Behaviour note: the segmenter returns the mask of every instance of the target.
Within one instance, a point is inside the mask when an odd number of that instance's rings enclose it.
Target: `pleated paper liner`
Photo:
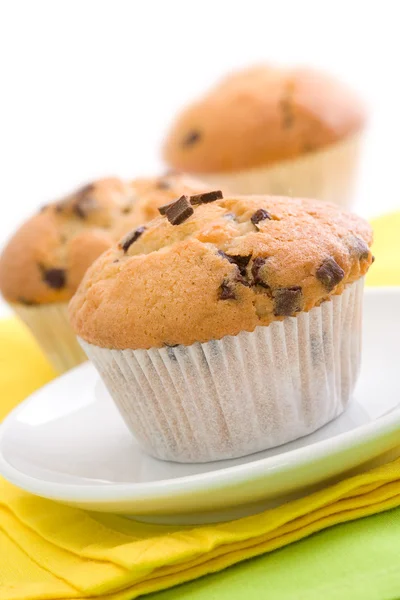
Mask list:
[[[362,136],[358,134],[321,150],[311,151],[295,159],[287,160],[268,166],[249,169],[240,171],[205,174],[201,174],[201,179],[213,187],[229,189],[233,194],[265,194],[312,198],[333,202],[347,209],[351,204],[352,196],[360,151]]]
[[[85,351],[98,370],[129,428],[148,453],[162,459],[183,462],[205,462],[243,456],[288,442],[313,432],[342,413],[350,400],[359,371],[361,344],[361,323],[363,279],[345,288],[344,292],[308,312],[254,330],[212,341],[184,346],[156,348],[148,350],[118,350],[101,348],[80,340]]]
[[[11,306],[16,313],[31,331],[49,361],[58,372],[63,373],[88,359],[79,344],[75,335],[69,323],[68,314],[68,303],[61,303],[27,306],[15,303]]]

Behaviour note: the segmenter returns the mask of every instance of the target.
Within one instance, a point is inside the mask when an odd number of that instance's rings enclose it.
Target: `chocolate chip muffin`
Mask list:
[[[172,172],[162,177],[137,179],[131,182],[125,182],[115,178],[102,179],[86,185],[65,198],[44,206],[17,231],[6,246],[0,258],[0,289],[5,298],[30,328],[55,367],[62,372],[86,359],[70,327],[67,315],[67,304],[77,288],[88,266],[126,232],[158,214],[157,207],[182,194],[205,190],[207,186]]]
[[[148,451],[159,458],[186,462],[214,460],[239,456],[281,444],[312,432],[342,412],[350,399],[359,367],[363,277],[373,260],[369,247],[373,237],[369,225],[361,219],[330,204],[311,200],[262,196],[224,198],[218,191],[181,197],[159,209],[161,216],[143,227],[136,228],[91,265],[69,307],[72,325],[90,359],[94,362],[131,430]]]
[[[365,126],[365,110],[359,99],[343,85],[326,74],[303,68],[288,69],[260,66],[235,73],[225,79],[201,99],[188,107],[178,116],[167,137],[164,148],[164,157],[168,164],[189,173],[195,173],[211,184],[226,186],[234,193],[265,193],[317,198],[345,205],[350,199],[362,132]]]

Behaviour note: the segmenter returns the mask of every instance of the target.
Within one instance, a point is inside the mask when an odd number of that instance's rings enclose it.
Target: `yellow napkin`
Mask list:
[[[56,374],[54,370],[49,364],[32,336],[24,325],[17,319],[6,319],[1,321],[0,334],[0,422],[8,412],[31,393],[52,379]]]
[[[112,515],[90,513],[31,496],[2,481],[0,487],[0,600],[26,600],[102,598],[109,600],[132,600],[141,594],[166,588],[224,568],[244,559],[279,548],[332,525],[386,510],[400,505],[400,459],[388,465],[347,480],[320,492],[255,516],[228,523],[191,528],[178,528],[142,524]]]
[[[91,513],[32,496],[0,479],[0,600],[39,600],[99,598],[110,600],[132,600],[141,594],[166,588],[224,568],[247,558],[279,548],[333,525],[400,506],[400,459],[385,466],[352,478],[312,495],[255,516],[224,524],[195,527],[178,527],[146,525],[109,514]],[[54,375],[29,334],[14,318],[0,323],[0,414],[5,414],[15,404]],[[371,272],[377,271],[377,275],[369,277],[369,283],[377,285],[400,283],[397,261],[391,257],[400,255],[393,245],[388,249],[388,239],[399,248],[395,230],[400,224],[400,214],[376,222],[375,264]]]
[[[367,277],[367,285],[374,286],[400,286],[400,212],[397,212],[379,217],[371,222],[374,232],[374,237],[373,252],[376,258],[376,261],[369,271]]]

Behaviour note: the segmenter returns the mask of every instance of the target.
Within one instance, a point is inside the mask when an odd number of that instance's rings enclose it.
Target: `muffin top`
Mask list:
[[[363,106],[350,90],[325,74],[304,68],[282,69],[260,66],[236,73],[226,78],[203,98],[188,107],[179,115],[167,137],[164,148],[164,157],[168,164],[184,171],[194,173],[210,173],[244,169],[266,165],[312,152],[334,143],[360,131],[365,121]]]
[[[366,273],[373,259],[369,247],[372,241],[372,230],[364,220],[333,205],[312,200],[263,196],[220,198],[222,193],[213,192],[190,197],[185,196],[161,210],[164,215],[131,232],[105,253],[90,267],[70,305],[71,322],[76,333],[85,340],[100,347],[123,349],[145,349],[179,344],[188,345],[237,334],[310,309],[344,290],[345,285],[353,282]]]
[[[162,177],[137,179],[131,182],[124,182],[117,178],[102,179],[86,185],[65,198],[42,207],[41,211],[24,223],[9,241],[0,258],[0,290],[8,301],[29,305],[68,301],[76,290],[88,266],[102,253],[133,227],[152,219],[158,214],[157,207],[175,198],[182,193],[195,193],[206,189],[205,185],[178,174],[171,173]]]

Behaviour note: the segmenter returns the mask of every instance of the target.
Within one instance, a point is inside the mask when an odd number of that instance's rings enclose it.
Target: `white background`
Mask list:
[[[357,211],[369,216],[400,205],[398,188],[400,123],[400,38],[398,30],[399,2],[395,1],[316,0],[232,1],[204,0],[200,2],[169,0],[0,0],[0,178],[0,246],[22,220],[39,205],[94,177],[113,174],[129,177],[157,171],[160,167],[159,146],[170,119],[179,108],[204,90],[228,70],[262,61],[308,64],[328,70],[351,84],[366,99],[371,111],[370,127],[357,194]]]

